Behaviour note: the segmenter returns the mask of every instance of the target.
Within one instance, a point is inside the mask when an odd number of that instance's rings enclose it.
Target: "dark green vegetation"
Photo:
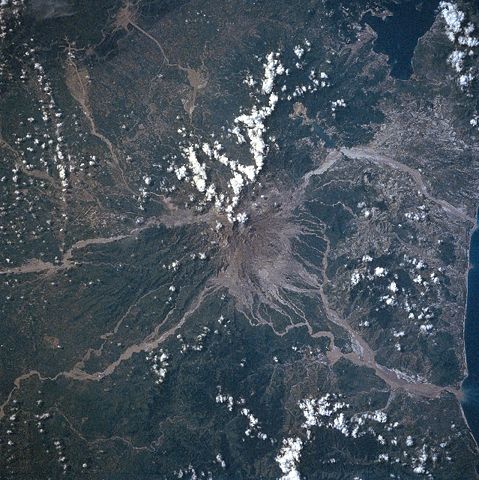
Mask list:
[[[391,77],[387,59],[373,50],[374,34],[361,20],[366,10],[380,16],[388,10],[387,1],[170,1],[166,0],[50,2],[35,0],[22,7],[16,17],[8,6],[0,20],[8,29],[1,47],[0,108],[0,179],[0,479],[74,478],[137,479],[207,478],[253,480],[429,478],[451,480],[474,479],[479,452],[460,410],[460,386],[465,374],[463,329],[468,238],[478,200],[479,171],[477,134],[470,123],[477,91],[465,95],[455,83],[446,60],[452,48],[439,15],[414,50],[412,78],[404,82]],[[288,74],[279,75],[274,86],[279,102],[265,122],[264,142],[269,145],[264,167],[254,184],[244,187],[237,212],[247,212],[248,222],[233,225],[177,173],[184,146],[219,141],[231,159],[250,166],[251,154],[230,131],[238,114],[250,112],[259,95],[268,53],[277,51]],[[208,159],[208,176],[225,192],[232,172],[220,161]],[[281,461],[284,439],[302,442],[298,456],[287,467]],[[293,97],[294,88],[308,85],[311,69],[326,86]],[[300,59],[292,49],[312,44]],[[251,75],[258,84],[250,89],[243,81]],[[472,22],[478,13],[465,5]]]

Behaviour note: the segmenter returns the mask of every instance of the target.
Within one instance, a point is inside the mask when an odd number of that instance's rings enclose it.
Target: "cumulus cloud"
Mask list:
[[[243,163],[235,159],[231,159],[217,140],[213,142],[201,141],[194,143],[187,141],[193,136],[188,134],[184,127],[177,130],[185,140],[180,150],[185,164],[178,166],[173,161],[168,170],[174,172],[177,179],[190,182],[203,196],[204,201],[213,203],[218,210],[226,214],[231,223],[245,223],[249,216],[244,212],[236,214],[236,210],[244,193],[244,187],[254,184],[258,175],[262,171],[272,138],[267,138],[267,121],[274,111],[280,99],[281,92],[286,91],[286,85],[277,86],[278,77],[289,74],[289,70],[284,67],[279,53],[272,51],[265,56],[262,77],[256,81],[249,73],[244,81],[253,90],[250,94],[254,101],[250,108],[240,110],[240,114],[233,119],[233,127],[225,129],[228,133],[228,138],[234,139],[238,145],[244,145],[248,147],[252,163]],[[329,86],[327,73],[311,70],[309,76],[310,83],[306,85],[297,85],[291,94],[281,98],[281,100],[289,100],[293,97],[315,92],[318,88]],[[214,183],[209,183],[205,161],[214,160],[227,167],[231,174],[227,182],[228,191],[221,192]],[[303,44],[294,46],[294,52],[299,60],[312,48],[310,42],[306,39]],[[347,106],[342,98],[334,102],[333,108]]]
[[[266,57],[266,62],[264,65],[264,77],[262,81],[262,85],[261,90],[263,94],[270,94],[273,89],[276,76],[284,72],[284,68],[278,58],[279,54],[274,52],[270,52]]]
[[[192,173],[192,180],[195,186],[199,192],[204,192],[206,188],[206,183],[207,177],[206,173],[205,164],[198,161],[196,153],[192,145],[188,147],[183,150],[185,156],[188,161],[188,165]]]
[[[465,14],[460,10],[456,4],[451,2],[445,1],[441,1],[439,6],[441,14],[445,21],[446,25],[446,33],[448,37],[451,41],[455,41],[457,34],[460,32],[462,24],[465,18]]]
[[[300,45],[296,45],[293,50],[295,55],[300,59],[302,58],[304,54],[304,50]]]
[[[467,59],[476,54],[474,50],[479,44],[479,39],[474,37],[475,26],[472,22],[465,23],[466,15],[454,2],[443,1],[439,4],[440,13],[444,20],[446,33],[451,42],[455,43],[455,48],[446,60],[452,67],[458,75],[456,79],[458,84],[462,90],[468,90],[475,78],[471,69],[466,73],[464,73],[465,66]]]
[[[464,62],[465,54],[464,52],[458,50],[454,50],[448,57],[447,62],[454,68],[457,73],[461,72],[464,66]]]
[[[303,444],[302,440],[297,437],[295,438],[288,438],[283,440],[283,445],[279,453],[275,459],[283,474],[280,480],[300,480],[301,477],[297,468],[300,461]]]

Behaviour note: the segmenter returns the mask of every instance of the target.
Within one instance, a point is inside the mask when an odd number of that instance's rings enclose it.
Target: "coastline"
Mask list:
[[[462,415],[477,449],[479,449],[479,354],[477,357],[475,369],[471,357],[472,353],[471,348],[471,344],[475,340],[479,345],[479,336],[473,333],[479,333],[479,320],[471,324],[472,318],[470,316],[477,317],[479,312],[479,297],[476,298],[472,297],[471,288],[473,283],[479,283],[479,207],[476,211],[476,222],[470,231],[469,236],[468,261],[468,268],[465,276],[466,284],[466,305],[464,317],[463,334],[464,348],[465,376],[461,384],[461,389],[463,396],[460,405]],[[471,374],[472,371],[476,371],[476,374]],[[473,425],[472,419],[476,420]],[[476,353],[479,351],[475,349]]]

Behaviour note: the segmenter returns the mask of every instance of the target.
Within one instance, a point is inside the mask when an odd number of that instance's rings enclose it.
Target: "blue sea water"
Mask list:
[[[463,410],[473,435],[479,444],[479,226],[476,227],[471,236],[469,256],[469,269],[467,281],[468,288],[465,327],[465,347],[468,376],[464,381],[462,387],[464,395],[462,404]]]
[[[362,20],[370,25],[375,30],[377,37],[374,46],[374,51],[388,55],[388,62],[391,66],[391,75],[396,78],[405,80],[409,78],[413,72],[411,62],[418,39],[428,31],[434,21],[439,1],[435,0],[407,0],[397,4],[393,3],[388,7],[392,15],[383,20],[369,13],[364,16]],[[471,236],[469,258],[470,267],[467,278],[468,292],[465,325],[465,347],[468,375],[461,386],[464,394],[462,407],[470,428],[475,439],[479,444],[479,224]]]
[[[369,13],[365,14],[362,20],[368,24],[376,31],[377,38],[374,44],[374,50],[379,53],[385,53],[388,57],[388,62],[391,66],[391,76],[400,79],[409,79],[413,71],[411,62],[418,39],[428,31],[433,24],[439,0],[407,0],[397,3],[391,2],[388,8],[392,14],[383,20]]]

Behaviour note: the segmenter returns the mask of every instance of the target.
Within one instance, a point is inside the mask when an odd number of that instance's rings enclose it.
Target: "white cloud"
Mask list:
[[[267,55],[266,59],[266,63],[264,65],[264,78],[263,78],[261,90],[263,94],[270,94],[272,91],[274,86],[274,82],[277,75],[284,71],[284,68],[281,64],[278,59],[278,53],[272,52]]]
[[[456,35],[460,32],[462,24],[465,18],[464,12],[461,11],[456,4],[446,1],[441,1],[439,6],[441,15],[442,15],[446,23],[446,32],[448,37],[451,41],[455,41]]]
[[[217,140],[213,142],[201,141],[183,144],[181,150],[183,158],[187,161],[183,165],[177,166],[172,162],[167,171],[173,171],[179,180],[190,181],[200,193],[204,193],[203,200],[207,202],[214,202],[215,207],[221,212],[226,213],[228,220],[233,223],[237,222],[244,223],[249,216],[244,212],[235,215],[235,209],[239,205],[245,186],[253,184],[262,170],[269,150],[269,142],[274,142],[274,138],[267,138],[267,120],[273,113],[280,99],[278,94],[285,89],[277,86],[277,76],[288,75],[289,70],[282,65],[279,52],[271,52],[266,55],[264,63],[262,78],[257,81],[249,74],[244,81],[250,88],[258,84],[260,88],[255,89],[249,94],[254,98],[254,103],[248,110],[241,109],[240,114],[233,119],[233,127],[228,129],[222,128],[229,133],[228,138],[234,135],[238,145],[247,144],[252,159],[250,163],[243,163],[229,158],[228,154],[223,151],[223,147]],[[213,183],[208,184],[208,177],[205,164],[202,160],[213,159],[227,167],[231,173],[228,183],[229,193],[219,191],[218,187]],[[323,81],[318,80],[313,72],[310,84],[296,86],[293,97],[315,92],[318,88],[329,85],[324,80],[328,78],[327,73],[321,72],[320,77]],[[312,45],[306,39],[303,46],[297,45],[294,50],[296,55],[301,58],[306,51],[310,51]],[[184,139],[193,138],[184,127],[177,130]],[[341,108],[346,105],[343,99],[339,99],[334,104]]]
[[[279,453],[275,459],[283,474],[280,480],[300,480],[300,475],[297,467],[300,461],[303,444],[302,440],[297,437],[295,438],[288,438],[283,440],[283,445]]]
[[[302,58],[304,54],[304,50],[300,45],[296,45],[293,50],[295,55],[300,59]]]
[[[175,169],[175,173],[178,179],[179,180],[183,180],[186,176],[187,170],[185,166],[183,165]]]
[[[464,66],[464,62],[465,54],[464,52],[458,50],[454,50],[448,57],[447,62],[454,68],[457,73],[461,72]]]
[[[462,88],[466,88],[471,84],[474,79],[474,77],[471,73],[467,73],[467,74],[460,75],[458,79],[458,83]]]
[[[244,184],[244,180],[243,176],[239,173],[238,172],[234,172],[232,177],[229,182],[230,185],[235,195],[235,196],[239,196],[242,190]]]
[[[193,175],[192,180],[195,186],[199,192],[204,192],[206,188],[206,183],[207,177],[204,163],[202,164],[198,161],[196,153],[192,145],[183,150],[184,155],[188,161],[188,165]]]

